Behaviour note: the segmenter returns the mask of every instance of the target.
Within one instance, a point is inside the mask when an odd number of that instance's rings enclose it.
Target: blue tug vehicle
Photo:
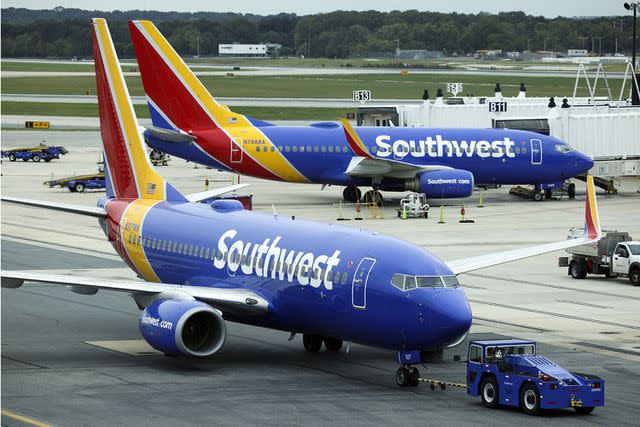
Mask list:
[[[570,372],[544,357],[536,354],[536,343],[532,341],[512,340],[493,340],[489,341],[470,341],[467,365],[467,394],[475,397],[479,396],[486,407],[494,408],[500,405],[520,407],[526,414],[535,415],[546,409],[572,408],[579,414],[590,414],[597,406],[604,406],[604,397],[605,381],[594,375]]]

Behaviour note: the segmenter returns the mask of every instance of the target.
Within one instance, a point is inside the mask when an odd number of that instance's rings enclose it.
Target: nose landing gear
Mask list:
[[[414,367],[409,364],[402,364],[398,369],[396,373],[396,382],[398,386],[403,387],[418,387],[420,375],[418,369]]]

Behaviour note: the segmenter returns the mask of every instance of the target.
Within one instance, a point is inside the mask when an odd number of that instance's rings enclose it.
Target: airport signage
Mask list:
[[[25,121],[25,128],[26,128],[46,129],[50,128],[50,123],[47,121]]]
[[[363,102],[369,101],[372,99],[370,90],[357,90],[353,91],[353,99],[354,101]]]
[[[505,101],[492,101],[490,102],[489,103],[489,111],[493,113],[494,112],[506,112],[507,110],[507,102]]]

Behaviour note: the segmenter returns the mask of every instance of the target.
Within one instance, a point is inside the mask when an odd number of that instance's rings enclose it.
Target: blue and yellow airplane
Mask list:
[[[245,211],[239,202],[228,200],[216,201],[211,205],[189,201],[197,198],[182,195],[153,169],[146,153],[143,140],[105,19],[91,20],[102,141],[104,146],[107,193],[95,207],[3,197],[3,201],[96,217],[113,248],[141,280],[124,280],[23,271],[1,271],[2,287],[17,288],[28,282],[59,284],[78,294],[93,295],[101,289],[129,293],[141,309],[138,325],[142,336],[151,346],[166,354],[205,357],[218,352],[226,340],[226,321],[242,323],[302,334],[305,349],[316,353],[324,345],[328,351],[338,351],[345,341],[396,350],[401,365],[395,378],[400,386],[417,385],[419,373],[413,364],[419,363],[424,352],[457,345],[467,337],[473,315],[456,275],[481,268],[596,241],[600,236],[593,183],[589,178],[586,212],[587,226],[584,237],[544,245],[446,262],[422,248],[401,240],[363,230]]]
[[[350,202],[361,198],[359,186],[374,188],[364,196],[366,201],[383,201],[379,191],[413,191],[424,193],[430,198],[453,198],[470,196],[475,184],[545,184],[558,183],[588,171],[593,165],[593,160],[554,137],[519,130],[501,129],[445,129],[382,127],[353,127],[344,119],[341,126],[331,122],[319,123],[308,126],[278,126],[233,112],[215,100],[153,24],[148,21],[131,21],[129,25],[153,124],[144,134],[149,146],[182,158],[216,168],[262,178],[292,182],[325,184],[345,186],[343,197]]]

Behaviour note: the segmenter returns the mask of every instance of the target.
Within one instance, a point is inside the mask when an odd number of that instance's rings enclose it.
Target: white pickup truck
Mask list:
[[[634,286],[640,286],[640,241],[633,241],[627,232],[610,231],[598,242],[567,249],[571,257],[560,257],[559,266],[568,268],[568,274],[575,279],[583,279],[589,274],[602,274],[609,277],[627,276]]]

